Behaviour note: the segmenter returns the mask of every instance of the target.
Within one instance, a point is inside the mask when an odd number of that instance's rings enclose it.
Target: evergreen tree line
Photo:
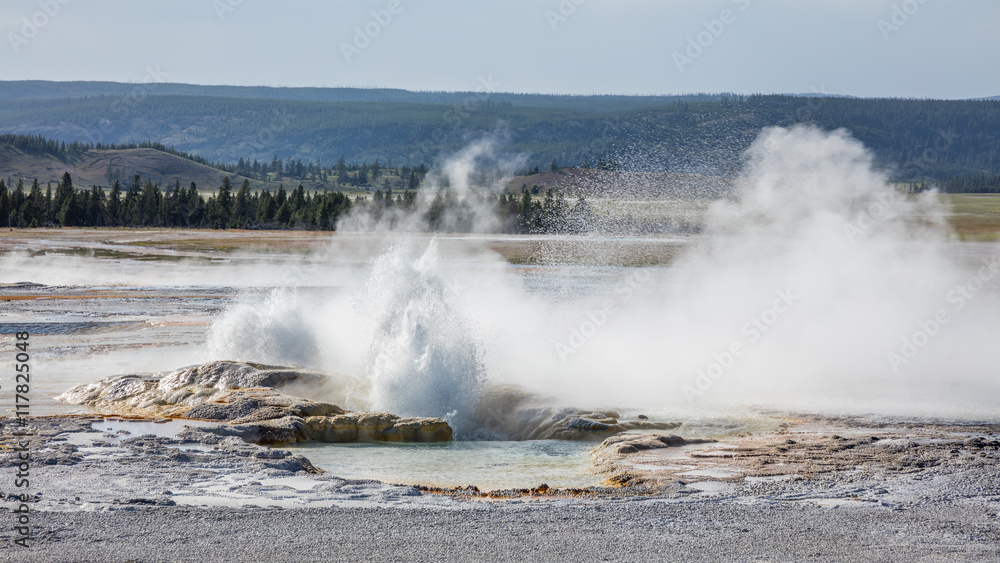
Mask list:
[[[415,192],[399,194],[377,190],[371,200],[359,198],[350,212],[351,218],[360,220],[349,223],[350,227],[375,230],[414,230],[426,232],[489,232],[511,234],[578,234],[596,231],[627,233],[692,231],[697,229],[689,225],[677,225],[668,219],[652,221],[631,218],[613,219],[595,213],[582,195],[572,204],[562,192],[549,188],[543,197],[533,197],[531,191],[524,188],[520,194],[481,194],[473,191],[461,199],[454,190],[440,189],[431,197],[421,200]]]
[[[275,155],[270,162],[261,162],[256,159],[240,157],[236,165],[216,164],[212,165],[229,173],[263,181],[269,181],[285,178],[323,182],[333,182],[340,186],[352,186],[356,187],[381,186],[387,189],[394,187],[402,189],[416,189],[426,176],[429,170],[426,164],[415,166],[404,165],[400,167],[395,167],[391,158],[384,164],[377,157],[372,165],[367,162],[347,164],[343,154],[334,166],[324,167],[318,159],[315,163],[306,163],[299,159],[289,158],[282,160]]]
[[[1000,174],[963,174],[948,179],[940,183],[939,188],[941,191],[949,193],[1000,193]]]
[[[533,197],[529,190],[523,188],[520,197],[511,195],[500,196],[495,203],[501,231],[509,233],[585,233],[597,228],[597,218],[583,195],[579,196],[574,206],[569,203],[562,192],[549,188],[541,201]]]
[[[334,230],[340,218],[350,214],[355,218],[371,220],[357,223],[391,229],[408,228],[434,232],[460,232],[489,231],[501,233],[582,233],[596,231],[626,233],[675,232],[696,232],[700,226],[692,224],[676,224],[667,219],[652,221],[625,217],[614,220],[594,213],[583,195],[572,205],[562,192],[548,189],[543,197],[532,197],[540,190],[523,188],[521,194],[480,195],[474,192],[462,200],[453,190],[439,189],[431,198],[421,201],[416,192],[409,190],[394,194],[392,190],[376,190],[371,199],[360,197],[353,201],[341,192],[322,191],[308,192],[301,185],[287,192],[282,185],[274,194],[267,190],[252,192],[246,179],[234,193],[230,178],[226,176],[212,197],[202,197],[194,181],[185,189],[178,182],[166,189],[137,175],[127,190],[117,181],[108,193],[100,185],[77,191],[68,172],[54,189],[49,185],[44,190],[36,179],[27,190],[21,179],[12,190],[0,178],[0,218],[8,227],[29,228],[61,226],[92,227],[149,227]],[[941,186],[943,191],[953,193],[1000,193],[1000,176],[979,175],[953,179]],[[926,188],[925,184],[912,185],[915,192]]]
[[[206,199],[193,182],[185,188],[178,182],[166,189],[137,175],[127,190],[118,182],[108,191],[99,186],[79,190],[74,187],[71,175],[66,172],[54,190],[51,185],[43,188],[36,179],[27,189],[21,179],[12,190],[0,178],[0,219],[10,228],[67,227],[147,227],[334,230],[338,220],[347,213],[378,220],[391,215],[396,223],[416,224],[426,231],[468,232],[482,230],[506,233],[578,233],[592,230],[600,221],[582,195],[572,206],[562,193],[549,189],[543,198],[534,198],[527,188],[521,194],[475,195],[460,200],[453,190],[441,189],[424,205],[419,205],[417,193],[410,190],[395,194],[390,190],[376,190],[371,199],[360,197],[353,201],[343,193],[326,191],[308,192],[301,186],[287,192],[282,185],[274,194],[267,190],[252,192],[246,179],[235,192],[228,176],[214,194]],[[490,215],[484,222],[483,209]]]
[[[361,219],[347,223],[348,228],[379,230],[414,230],[426,232],[488,232],[512,234],[579,234],[597,232],[621,234],[678,233],[697,233],[702,227],[696,223],[668,218],[649,219],[630,216],[616,217],[596,213],[582,194],[572,204],[563,192],[549,188],[542,196],[532,197],[540,192],[537,185],[529,189],[525,185],[520,194],[481,194],[473,192],[460,199],[454,190],[442,189],[426,199],[419,199],[415,192],[394,195],[390,192],[376,191],[371,201],[363,198],[356,201],[350,212],[349,219]]]
[[[301,185],[287,192],[282,185],[273,195],[268,189],[252,193],[246,180],[234,194],[229,177],[225,177],[215,195],[206,199],[200,194],[194,181],[185,189],[178,182],[164,190],[158,185],[137,175],[126,190],[117,181],[108,193],[99,185],[86,190],[75,190],[70,173],[65,173],[53,192],[51,185],[43,190],[36,179],[27,190],[21,180],[12,190],[0,179],[0,218],[8,227],[27,228],[57,226],[102,227],[156,227],[272,229],[334,230],[338,217],[352,207],[351,199],[339,192],[307,192]]]

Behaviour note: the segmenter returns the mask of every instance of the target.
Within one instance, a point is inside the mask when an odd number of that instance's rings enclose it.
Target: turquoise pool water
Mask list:
[[[532,488],[544,483],[552,487],[583,487],[599,484],[602,478],[590,472],[590,451],[596,443],[550,440],[530,441],[458,441],[440,444],[314,444],[282,447],[307,457],[317,466],[336,476],[354,479],[375,479],[391,483],[449,487],[473,485],[484,491],[509,488]]]

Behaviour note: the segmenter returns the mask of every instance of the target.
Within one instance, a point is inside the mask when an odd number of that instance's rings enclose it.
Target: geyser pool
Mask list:
[[[600,485],[607,476],[596,472],[591,463],[591,451],[599,445],[599,441],[542,440],[510,441],[506,440],[461,440],[443,444],[302,444],[281,447],[305,456],[315,465],[335,476],[357,479],[374,479],[397,484],[449,487],[475,486],[482,491],[536,487],[542,484],[560,488],[578,488]],[[780,427],[781,420],[763,414],[739,410],[726,413],[700,413],[691,417],[679,412],[659,411],[646,411],[652,420],[683,420],[681,427],[665,433],[676,433],[692,439],[721,439],[753,433],[777,431]]]
[[[599,484],[603,477],[591,472],[589,453],[596,443],[559,440],[530,440],[526,441],[458,441],[440,444],[314,444],[282,447],[305,456],[315,465],[338,477],[357,479],[373,479],[396,484],[452,487],[473,485],[484,491],[503,489],[536,487],[544,483],[552,487],[585,487]]]

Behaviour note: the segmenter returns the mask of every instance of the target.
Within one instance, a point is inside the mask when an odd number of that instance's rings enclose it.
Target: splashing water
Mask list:
[[[358,294],[354,305],[375,324],[368,354],[366,374],[373,387],[372,397],[374,408],[405,416],[435,416],[447,420],[459,435],[474,408],[485,378],[480,350],[467,322],[456,303],[456,289],[443,278],[439,270],[436,239],[431,239],[422,255],[414,258],[413,243],[399,243],[374,261],[371,273]]]
[[[318,349],[314,331],[302,316],[295,290],[278,288],[270,291],[265,299],[261,300],[258,294],[244,294],[238,302],[228,308],[221,317],[215,320],[208,331],[207,346],[210,359],[224,359],[275,364],[307,366],[315,361]]]

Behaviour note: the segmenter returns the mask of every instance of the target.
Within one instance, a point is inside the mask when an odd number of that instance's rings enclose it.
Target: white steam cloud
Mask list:
[[[475,187],[491,190],[499,187],[500,183],[525,165],[525,155],[503,155],[499,149],[501,133],[494,133],[471,143],[458,152],[443,159],[443,163],[434,168],[414,194],[414,201],[386,205],[374,200],[352,207],[349,213],[338,220],[337,231],[360,232],[423,232],[432,231],[485,233],[496,231],[498,218],[495,207],[485,200],[483,191],[474,190],[474,179],[480,180]],[[398,191],[393,197],[401,197]]]
[[[208,332],[207,346],[212,356],[232,360],[260,362],[270,364],[305,366],[313,364],[317,361],[318,349],[315,332],[306,323],[294,291],[280,288],[273,290],[265,297],[253,292],[245,294],[213,322]]]
[[[687,251],[667,268],[575,268],[567,265],[518,270],[484,251],[474,256],[450,254],[432,240],[423,251],[420,237],[394,247],[372,263],[367,280],[347,299],[347,291],[315,296],[297,315],[267,305],[251,311],[238,305],[212,326],[213,341],[266,353],[290,348],[268,342],[287,338],[317,342],[316,366],[368,376],[377,407],[411,415],[467,417],[482,381],[518,384],[582,406],[698,411],[758,407],[841,413],[870,413],[999,418],[1000,382],[996,376],[1000,270],[997,246],[955,241],[944,223],[944,208],[933,192],[916,197],[898,195],[873,165],[870,153],[846,133],[797,127],[766,129],[747,151],[745,166],[732,197],[711,206],[703,236],[691,237]],[[600,244],[602,239],[579,237],[574,244]],[[271,309],[276,319],[261,318]],[[456,165],[459,176],[469,169]],[[299,327],[286,332],[286,322]]]

